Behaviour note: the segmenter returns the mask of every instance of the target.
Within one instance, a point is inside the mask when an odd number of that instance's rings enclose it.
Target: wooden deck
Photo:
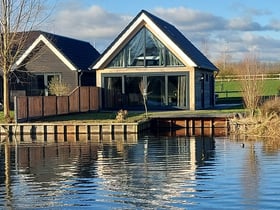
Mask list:
[[[224,136],[228,134],[229,130],[229,122],[227,117],[217,116],[191,116],[171,117],[167,117],[163,117],[153,118],[151,125],[151,129],[156,132],[162,134],[166,135],[187,136]]]
[[[187,136],[226,136],[229,132],[229,121],[228,119],[232,116],[229,114],[219,114],[194,112],[184,111],[175,111],[173,112],[162,112],[154,113],[152,117],[153,119],[151,123],[151,129],[155,132],[164,135]]]

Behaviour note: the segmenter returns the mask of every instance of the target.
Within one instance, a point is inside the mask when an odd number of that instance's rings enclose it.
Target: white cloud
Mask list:
[[[229,19],[228,28],[232,30],[249,31],[254,31],[265,30],[259,23],[255,22],[248,18],[241,17],[237,17],[239,18],[235,18],[230,20]]]
[[[280,29],[280,19],[272,19],[268,25],[267,27],[272,29],[276,31],[279,31]]]
[[[195,10],[183,7],[178,7],[180,8],[171,8],[169,9],[157,8],[154,10],[156,15],[157,15],[179,27],[185,30],[192,31],[199,31],[216,30],[220,30],[224,29],[227,23],[225,19],[221,17],[208,13]]]
[[[229,46],[229,52],[234,60],[241,59],[244,52],[254,49],[262,50],[266,53],[261,53],[264,60],[274,59],[280,61],[278,57],[275,53],[280,54],[280,39],[267,36],[268,32],[280,30],[280,19],[273,19],[268,25],[263,25],[258,22],[251,16],[237,17],[230,19],[206,12],[191,9],[183,7],[165,9],[163,8],[155,8],[152,13],[172,24],[177,28],[199,48],[203,43],[207,42],[208,53],[213,60],[222,53],[221,45],[225,43]],[[51,30],[55,33],[84,40],[89,41],[101,52],[108,46],[129,23],[134,17],[124,14],[109,12],[99,6],[93,5],[85,8],[77,3],[74,5],[70,4],[67,6],[64,5],[56,14],[54,18],[55,20]],[[252,11],[251,14],[265,14],[265,11]]]
[[[56,14],[54,23],[52,27],[54,32],[59,34],[89,41],[93,44],[100,46],[100,48],[104,48],[105,42],[108,46],[108,42],[113,40],[129,22],[133,17],[126,16],[113,13],[106,11],[100,7],[94,5],[88,8],[84,8],[76,5],[74,10],[72,5],[70,3],[69,7],[65,7]]]

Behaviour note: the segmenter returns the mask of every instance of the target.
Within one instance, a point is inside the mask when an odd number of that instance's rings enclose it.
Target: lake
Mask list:
[[[13,140],[1,144],[0,153],[0,209],[78,209],[82,208],[87,209],[280,209],[280,178],[279,173],[280,151],[279,153],[280,143],[267,140],[252,141],[227,137],[201,137],[167,136],[149,134],[145,135],[111,139],[107,138],[93,140],[65,141],[60,142],[49,139],[45,141],[23,140]]]

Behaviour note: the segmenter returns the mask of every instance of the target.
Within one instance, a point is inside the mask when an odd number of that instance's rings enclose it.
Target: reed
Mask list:
[[[280,98],[274,98],[276,99],[271,99],[263,103],[263,105],[259,108],[259,112],[258,115],[256,115],[252,116],[251,114],[247,116],[240,115],[236,115],[234,118],[230,119],[230,123],[232,126],[231,132],[235,133],[236,134],[242,134],[258,136],[267,137],[280,138]]]

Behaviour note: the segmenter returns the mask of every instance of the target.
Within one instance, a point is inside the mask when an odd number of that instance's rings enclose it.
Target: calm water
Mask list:
[[[87,209],[280,209],[280,159],[279,144],[270,141],[263,143],[263,141],[238,141],[223,137],[210,138],[206,137],[157,137],[150,135],[141,137],[114,140],[106,139],[102,141],[54,142],[31,143],[19,141],[19,142],[2,143],[0,151],[0,209],[79,209],[83,207]]]

